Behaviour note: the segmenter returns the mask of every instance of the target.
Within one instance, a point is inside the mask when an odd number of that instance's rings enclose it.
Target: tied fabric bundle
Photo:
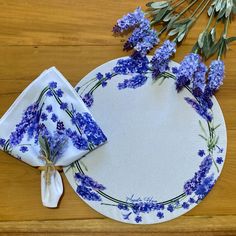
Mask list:
[[[41,172],[41,195],[43,205],[47,207],[57,207],[60,198],[63,192],[63,186],[61,177],[59,173],[63,166],[67,166],[82,157],[87,153],[105,143],[107,139],[100,127],[98,125],[81,99],[70,84],[56,68],[52,67],[44,72],[26,88],[0,120],[0,148],[11,155],[24,162],[30,165],[38,168]]]

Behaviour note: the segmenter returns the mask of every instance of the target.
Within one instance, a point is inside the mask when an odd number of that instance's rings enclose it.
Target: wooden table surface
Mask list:
[[[179,235],[190,233],[190,235],[236,235],[236,189],[235,185],[236,173],[236,68],[236,46],[232,45],[225,59],[226,67],[226,78],[223,86],[216,96],[223,110],[227,124],[228,136],[228,145],[227,158],[223,172],[214,188],[201,204],[185,215],[175,220],[166,223],[147,226],[137,226],[119,223],[109,219],[95,212],[77,197],[63,174],[64,186],[64,195],[58,209],[47,209],[42,206],[40,196],[40,173],[35,169],[12,158],[0,151],[0,232],[3,236],[8,233],[15,235],[22,235],[27,232],[37,235],[45,235],[51,233],[50,235],[61,235],[64,231],[69,235],[132,235],[138,236],[146,234],[151,235]],[[131,1],[123,0],[43,0],[39,1],[33,0],[0,0],[0,115],[4,114],[8,108],[25,87],[43,70],[55,65],[65,76],[74,85],[84,76],[94,68],[107,61],[125,55],[122,51],[122,39],[113,37],[111,31],[113,25],[117,19],[125,13],[133,10],[137,5],[144,6],[146,1],[142,0]],[[203,24],[207,21],[207,17],[203,16],[192,30],[176,55],[175,60],[179,61],[189,52],[198,34],[203,28]],[[230,26],[229,35],[236,35],[236,23]]]

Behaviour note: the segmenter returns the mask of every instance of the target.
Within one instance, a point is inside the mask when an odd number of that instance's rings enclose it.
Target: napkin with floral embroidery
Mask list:
[[[20,160],[32,166],[37,167],[41,170],[41,194],[43,205],[47,207],[56,207],[63,192],[63,186],[61,177],[58,171],[62,167],[70,164],[92,150],[105,143],[107,139],[103,132],[96,122],[83,102],[74,89],[58,70],[54,66],[44,72],[26,88],[0,120],[0,148]]]

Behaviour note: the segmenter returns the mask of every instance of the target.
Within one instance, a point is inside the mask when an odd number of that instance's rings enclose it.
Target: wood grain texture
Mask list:
[[[136,226],[123,224],[107,219],[93,210],[78,198],[69,185],[63,174],[63,178],[65,190],[64,195],[58,209],[48,209],[41,206],[39,172],[31,167],[10,157],[6,153],[0,152],[0,235],[22,235],[32,233],[32,235],[61,235],[65,233],[69,235],[133,235],[137,236],[144,235],[181,235],[189,233],[189,235],[236,235],[236,189],[235,185],[236,173],[236,77],[236,46],[232,45],[225,59],[226,67],[226,79],[221,91],[216,95],[224,114],[228,131],[228,145],[227,158],[223,172],[215,187],[202,203],[184,216],[170,222],[148,226]],[[143,7],[146,1],[142,0],[131,1],[101,0],[94,1],[90,0],[43,0],[39,1],[33,0],[0,0],[0,88],[0,116],[4,114],[8,108],[25,87],[40,73],[45,69],[53,65],[57,67],[73,85],[94,68],[109,60],[126,55],[121,49],[123,39],[112,37],[111,29],[116,19],[139,5]],[[194,27],[175,56],[175,60],[179,61],[190,51],[198,33],[202,30],[207,19],[204,15]],[[230,26],[229,35],[236,35],[235,23]]]

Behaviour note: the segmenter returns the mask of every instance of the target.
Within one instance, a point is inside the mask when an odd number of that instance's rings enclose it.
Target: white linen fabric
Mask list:
[[[41,173],[41,192],[43,205],[47,207],[57,207],[60,198],[63,192],[63,186],[61,177],[56,167],[60,167],[67,166],[82,157],[87,153],[106,142],[106,137],[91,115],[89,111],[75,90],[59,71],[54,67],[45,71],[24,90],[5,114],[0,120],[0,148],[18,159],[34,167],[45,167]],[[40,141],[40,136],[46,142],[49,148],[49,156],[50,166],[46,165],[45,158]],[[49,182],[46,178],[47,174],[46,167],[49,167]]]

